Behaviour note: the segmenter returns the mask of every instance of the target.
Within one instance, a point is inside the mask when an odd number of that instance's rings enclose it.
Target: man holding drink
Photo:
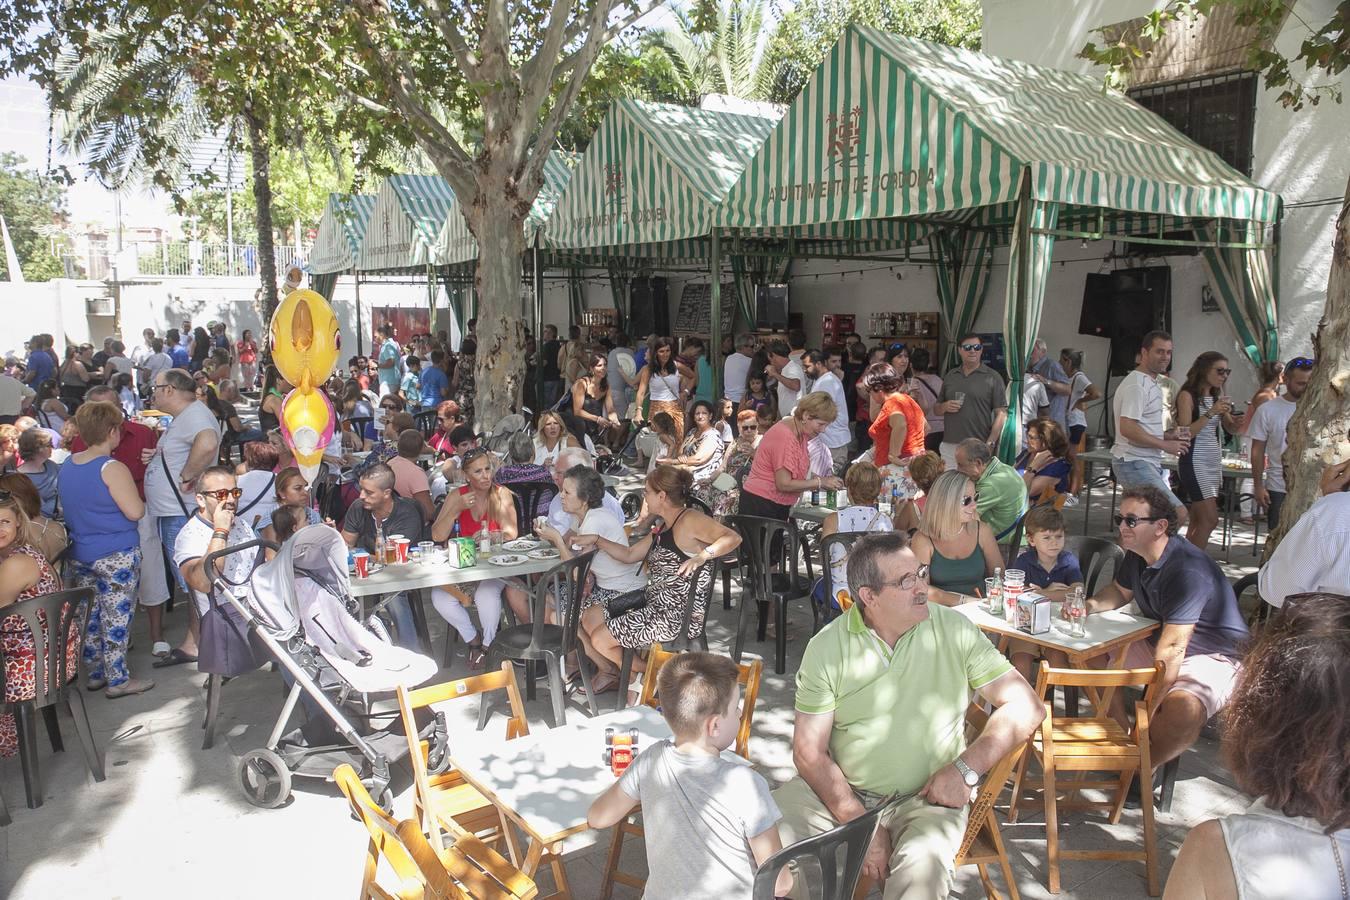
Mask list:
[[[1138,366],[1125,377],[1117,388],[1113,400],[1116,431],[1116,440],[1112,448],[1112,467],[1117,481],[1123,489],[1150,485],[1162,491],[1177,512],[1178,525],[1185,524],[1187,517],[1186,507],[1172,492],[1162,464],[1162,454],[1182,455],[1190,449],[1189,434],[1184,439],[1175,432],[1164,432],[1165,402],[1155,377],[1166,372],[1171,363],[1173,348],[1172,335],[1162,331],[1152,331],[1142,337]]]
[[[935,412],[944,416],[945,426],[940,452],[948,469],[956,469],[956,449],[963,440],[974,438],[986,443],[992,450],[996,450],[1006,419],[1008,406],[1005,386],[1001,377],[992,369],[982,363],[983,344],[979,334],[971,332],[963,336],[958,343],[961,365],[946,373]]]

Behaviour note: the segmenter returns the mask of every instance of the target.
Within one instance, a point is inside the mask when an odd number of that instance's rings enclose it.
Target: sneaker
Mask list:
[[[1076,507],[1079,502],[1078,497],[1074,495],[1070,495],[1065,498],[1064,506],[1069,508]]]
[[[131,679],[119,685],[105,690],[105,696],[110,699],[115,699],[145,692],[155,687],[155,682],[148,679]]]

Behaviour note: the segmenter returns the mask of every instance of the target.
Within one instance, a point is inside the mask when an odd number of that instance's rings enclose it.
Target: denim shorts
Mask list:
[[[1117,483],[1123,488],[1147,485],[1155,487],[1162,491],[1175,509],[1185,505],[1172,491],[1164,470],[1161,465],[1141,460],[1130,460],[1119,458],[1112,458],[1112,467]]]

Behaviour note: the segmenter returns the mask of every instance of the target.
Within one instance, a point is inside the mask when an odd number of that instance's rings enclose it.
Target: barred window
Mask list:
[[[1210,76],[1136,88],[1128,93],[1132,99],[1154,112],[1195,142],[1217,154],[1236,170],[1250,177],[1252,170],[1252,150],[1257,82],[1256,73],[1243,72],[1217,76]]]

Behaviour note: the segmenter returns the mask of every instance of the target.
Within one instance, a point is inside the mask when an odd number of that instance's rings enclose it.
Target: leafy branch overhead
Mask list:
[[[1318,27],[1303,21],[1285,0],[1173,0],[1126,27],[1112,24],[1092,31],[1100,39],[1087,43],[1077,55],[1106,68],[1106,87],[1125,91],[1134,72],[1149,58],[1155,46],[1177,26],[1192,25],[1222,9],[1232,14],[1234,24],[1244,29],[1251,39],[1244,49],[1248,69],[1264,73],[1265,88],[1279,90],[1278,99],[1283,106],[1299,111],[1306,105],[1316,106],[1324,96],[1339,103],[1343,97],[1339,83],[1312,85],[1294,72],[1302,63],[1302,73],[1319,72],[1335,76],[1343,72],[1350,61],[1350,2],[1342,0],[1328,21]],[[1291,19],[1305,33],[1297,53],[1292,58],[1276,49],[1277,39]]]

